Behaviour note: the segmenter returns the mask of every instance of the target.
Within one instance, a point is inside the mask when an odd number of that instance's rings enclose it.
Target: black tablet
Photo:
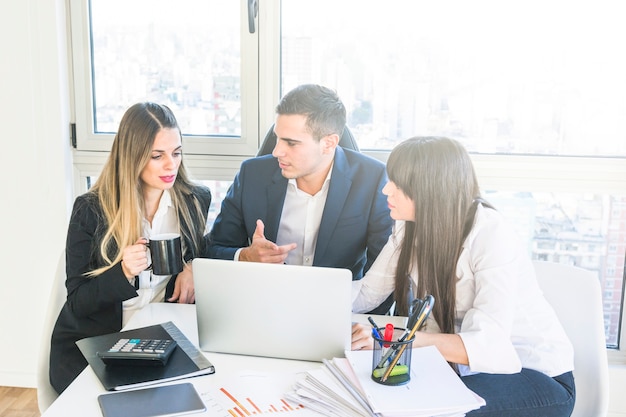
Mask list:
[[[172,385],[162,386],[98,395],[98,401],[104,417],[153,417],[176,416],[205,411],[206,407],[191,382]]]

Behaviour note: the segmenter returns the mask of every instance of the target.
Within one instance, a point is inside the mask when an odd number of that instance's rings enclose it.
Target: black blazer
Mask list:
[[[69,224],[66,245],[66,275],[67,299],[59,315],[52,334],[50,357],[50,382],[57,392],[61,393],[88,364],[74,342],[83,338],[120,331],[122,326],[122,302],[137,296],[134,286],[130,285],[122,270],[121,261],[99,276],[91,278],[85,277],[84,273],[104,265],[99,255],[99,245],[107,227],[96,195],[87,192],[76,199]],[[197,200],[203,213],[208,213],[211,200],[210,190],[206,187],[197,185],[185,202],[192,206]],[[184,258],[188,260],[200,256],[204,248],[198,253],[193,253],[191,243],[186,241]],[[176,276],[173,276],[166,287],[166,299],[171,296]]]

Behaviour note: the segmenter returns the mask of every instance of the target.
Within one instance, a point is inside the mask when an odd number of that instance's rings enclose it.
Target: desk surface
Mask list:
[[[321,367],[319,362],[311,362],[215,353],[209,352],[204,352],[205,356],[213,363],[216,369],[215,374],[170,382],[170,385],[184,381],[193,383],[197,390],[202,393],[219,387],[235,375],[245,371],[285,374],[290,374],[296,377],[299,372]],[[106,392],[92,369],[88,366],[67,389],[46,411],[41,417],[65,417],[69,415],[94,416],[102,416],[97,401],[97,396]],[[192,343],[198,345],[197,323],[194,305],[159,303],[151,303],[134,315],[124,329],[125,330],[171,321],[179,328]],[[406,318],[384,316],[379,322],[392,322],[398,327],[404,326]],[[355,314],[352,319],[357,322],[367,323],[367,315]],[[218,416],[222,414],[209,409],[204,415]]]

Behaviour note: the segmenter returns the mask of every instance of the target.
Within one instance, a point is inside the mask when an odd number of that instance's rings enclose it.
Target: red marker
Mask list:
[[[384,335],[383,337],[385,341],[391,341],[393,337],[394,329],[394,328],[393,324],[389,323],[387,323],[385,329]],[[389,344],[384,344],[384,347],[389,347]]]

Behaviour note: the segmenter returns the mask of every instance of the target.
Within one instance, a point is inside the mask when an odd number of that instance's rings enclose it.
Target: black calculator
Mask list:
[[[109,350],[96,353],[106,365],[132,365],[155,366],[161,366],[165,365],[174,351],[177,344],[175,340],[169,339],[119,339]]]

